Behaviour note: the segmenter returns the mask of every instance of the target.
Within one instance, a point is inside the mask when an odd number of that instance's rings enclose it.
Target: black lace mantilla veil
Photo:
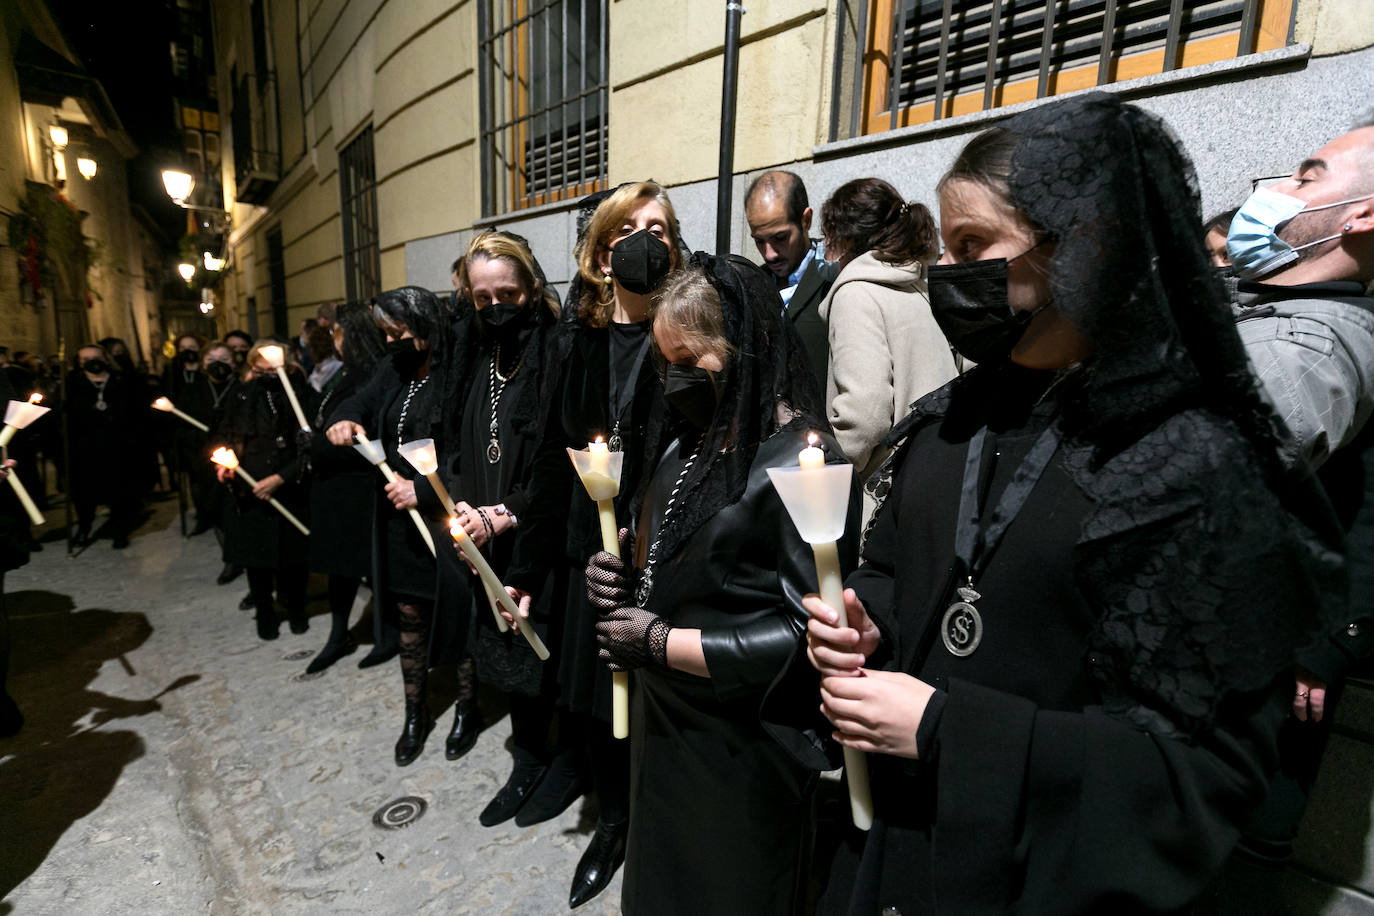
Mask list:
[[[1101,614],[1085,659],[1102,689],[1106,710],[1156,734],[1198,735],[1208,729],[1229,696],[1264,689],[1344,613],[1341,583],[1341,536],[1322,493],[1306,470],[1285,477],[1275,452],[1278,423],[1259,393],[1219,282],[1206,262],[1196,178],[1182,147],[1160,119],[1107,93],[1091,93],[1016,115],[1000,127],[1018,137],[1012,159],[1011,188],[1014,204],[1057,244],[1048,269],[1053,305],[1093,342],[1094,354],[1061,393],[1065,468],[1094,503],[1075,549],[1075,576],[1082,593]],[[978,369],[921,400],[889,438],[899,440],[925,420],[938,418],[959,396],[959,388],[977,386]]]
[[[660,537],[660,556],[667,558],[702,524],[743,495],[758,445],[781,429],[809,429],[830,432],[821,401],[805,359],[801,341],[792,325],[781,320],[781,303],[772,278],[748,259],[735,255],[717,256],[697,251],[687,266],[702,268],[721,299],[727,339],[737,348],[726,369],[721,397],[697,459],[683,482],[676,508]],[[666,412],[658,424],[652,422],[645,436],[656,457],[678,436],[689,450],[701,434]],[[633,504],[637,510],[653,474],[647,474]]]

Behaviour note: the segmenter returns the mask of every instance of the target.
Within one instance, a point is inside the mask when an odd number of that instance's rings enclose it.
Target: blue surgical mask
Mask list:
[[[1301,199],[1267,188],[1258,188],[1239,209],[1230,224],[1227,239],[1227,251],[1236,274],[1243,279],[1252,279],[1266,275],[1297,260],[1301,250],[1341,237],[1339,233],[1294,247],[1278,237],[1277,228],[1300,214],[1320,211],[1364,200],[1374,195],[1369,194],[1325,205],[1310,207]]]

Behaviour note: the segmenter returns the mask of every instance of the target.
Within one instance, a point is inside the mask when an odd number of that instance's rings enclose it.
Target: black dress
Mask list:
[[[1249,607],[1311,599],[1310,582],[1286,533],[1293,526],[1257,475],[1231,471],[1253,464],[1253,454],[1232,426],[1203,411],[1182,411],[1097,468],[1071,436],[1062,443],[975,584],[985,634],[973,654],[957,658],[938,634],[946,607],[954,601],[956,518],[970,437],[982,426],[995,434],[995,456],[984,454],[985,507],[994,506],[1034,441],[1057,418],[1052,396],[1037,404],[1050,374],[1010,367],[965,378],[979,395],[962,402],[943,388],[919,402],[907,442],[894,457],[890,490],[864,550],[864,564],[848,579],[883,635],[868,665],[906,672],[937,688],[917,737],[922,760],[869,756],[875,814],[852,895],[840,890],[834,912],[873,913],[889,906],[904,914],[1176,912],[1198,895],[1230,849],[1247,812],[1263,795],[1292,676],[1255,691],[1233,693],[1208,712],[1209,682],[1196,671],[1175,667],[1177,660],[1249,652],[1242,644],[1208,645],[1210,605],[1233,601]],[[1165,646],[1187,648],[1138,665],[1163,632]]]
[[[88,525],[98,505],[109,505],[116,527],[128,522],[137,507],[137,488],[134,480],[135,466],[134,413],[127,381],[115,373],[109,373],[103,389],[88,379],[83,371],[70,372],[67,380],[65,409],[69,440],[69,463],[71,497],[82,525]]]
[[[366,381],[347,369],[339,369],[316,399],[310,411],[314,432],[311,444],[311,478],[310,509],[312,533],[309,543],[309,569],[316,573],[359,579],[367,574],[370,566],[374,508],[377,496],[384,483],[379,472],[351,446],[333,446],[324,432],[342,417],[342,405]]]
[[[797,532],[765,472],[768,467],[794,467],[806,443],[804,430],[783,430],[759,445],[743,495],[691,533],[674,554],[657,562],[648,607],[675,627],[699,628],[710,678],[656,669],[640,669],[631,674],[631,811],[622,900],[627,914],[795,914],[801,909],[809,847],[810,797],[816,778],[760,723],[760,704],[767,687],[781,674],[794,654],[807,619],[800,599],[817,588],[813,553]],[[636,548],[639,569],[686,457],[674,445],[660,463],[646,493]],[[841,546],[842,561],[851,569],[857,544],[858,490],[853,491],[848,532]],[[797,695],[791,705],[816,706],[815,696]],[[829,435],[824,438],[833,455],[840,452]]]
[[[493,347],[485,339],[477,350],[464,409],[453,497],[474,507],[504,504],[516,517],[519,525],[484,545],[483,552],[500,580],[533,595],[530,616],[535,630],[548,645],[550,625],[565,603],[563,567],[552,559],[562,533],[560,509],[566,506],[572,469],[561,436],[531,435],[517,422],[518,406],[531,397],[530,386],[539,386],[541,381],[521,357],[519,370],[513,368],[515,361],[503,357],[507,381],[495,380],[500,393],[496,414],[501,459],[494,463],[489,460]],[[558,661],[542,662],[514,629],[499,633],[484,590],[474,581],[471,588],[475,626],[472,652],[480,681],[502,690],[529,696],[539,696],[551,682]],[[530,339],[531,329],[524,330],[524,348],[553,346],[553,335],[545,333]]]
[[[567,359],[564,380],[553,417],[572,448],[581,449],[598,436],[609,441],[615,426],[612,390],[619,394],[624,460],[619,494],[615,500],[618,527],[630,527],[634,494],[639,492],[646,469],[644,438],[652,416],[664,410],[661,387],[651,353],[639,349],[646,344],[650,346],[648,321],[600,328],[579,325],[569,330],[574,336]],[[588,603],[582,580],[588,558],[603,548],[596,505],[576,479],[572,480],[565,549],[569,587],[558,655],[560,704],[576,712],[587,712],[609,722],[611,714],[611,680],[609,668],[599,662],[595,628],[597,613]]]
[[[173,437],[177,451],[190,478],[192,499],[196,510],[198,524],[221,524],[225,506],[226,490],[217,483],[214,464],[207,459],[212,449],[210,443],[214,432],[219,426],[240,383],[233,377],[220,384],[213,383],[205,373],[196,373],[198,377],[185,387],[176,407],[207,425],[211,432],[204,432],[176,417],[170,418],[175,423]]]
[[[276,473],[286,481],[271,495],[306,526],[310,526],[308,481],[303,479],[303,457],[298,450],[299,425],[277,377],[243,383],[233,395],[218,438],[235,451],[243,469],[259,482]],[[247,484],[236,473],[229,485],[233,494],[226,520],[226,562],[249,569],[282,569],[303,568],[307,557],[307,538],[267,501],[256,498]],[[294,375],[290,378],[300,398],[304,388]]]

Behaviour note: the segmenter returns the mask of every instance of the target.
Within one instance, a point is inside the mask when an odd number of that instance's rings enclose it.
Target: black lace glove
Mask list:
[[[623,560],[606,551],[600,551],[590,559],[585,575],[589,603],[601,615],[596,625],[600,660],[615,672],[656,665],[666,668],[667,637],[671,627],[660,616],[634,605],[634,591],[628,568]],[[626,533],[621,533],[622,554],[626,553]]]

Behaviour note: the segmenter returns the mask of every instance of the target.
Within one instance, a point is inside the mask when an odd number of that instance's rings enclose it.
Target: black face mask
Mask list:
[[[710,425],[719,402],[721,379],[708,370],[698,367],[668,364],[664,379],[665,401],[688,422],[699,430],[706,430]]]
[[[479,327],[483,333],[500,336],[519,330],[524,324],[525,319],[529,315],[531,306],[524,306],[511,303],[493,303],[476,312]]]
[[[191,349],[182,349],[179,353],[179,357],[182,362],[186,364],[193,364],[199,361],[200,355],[199,351]]]
[[[206,370],[211,379],[217,382],[222,382],[227,380],[233,375],[234,369],[230,364],[218,361],[212,361],[206,366]]]
[[[82,362],[82,369],[87,372],[96,375],[102,374],[108,371],[109,365],[106,361],[99,359],[93,359]]]
[[[611,266],[616,281],[629,292],[646,295],[655,290],[671,270],[671,258],[668,246],[645,229],[622,238],[611,251]]]
[[[1039,310],[1015,311],[1008,305],[1007,286],[1007,260],[998,258],[947,265],[933,265],[928,270],[928,289],[933,316],[952,347],[963,357],[979,364],[996,362],[1007,358]]]
[[[416,350],[414,338],[405,339],[386,342],[386,352],[391,355],[394,365],[403,372],[414,371],[424,359],[424,351]]]
[[[233,357],[234,365],[241,368],[244,364],[246,359],[247,351],[233,350]]]

